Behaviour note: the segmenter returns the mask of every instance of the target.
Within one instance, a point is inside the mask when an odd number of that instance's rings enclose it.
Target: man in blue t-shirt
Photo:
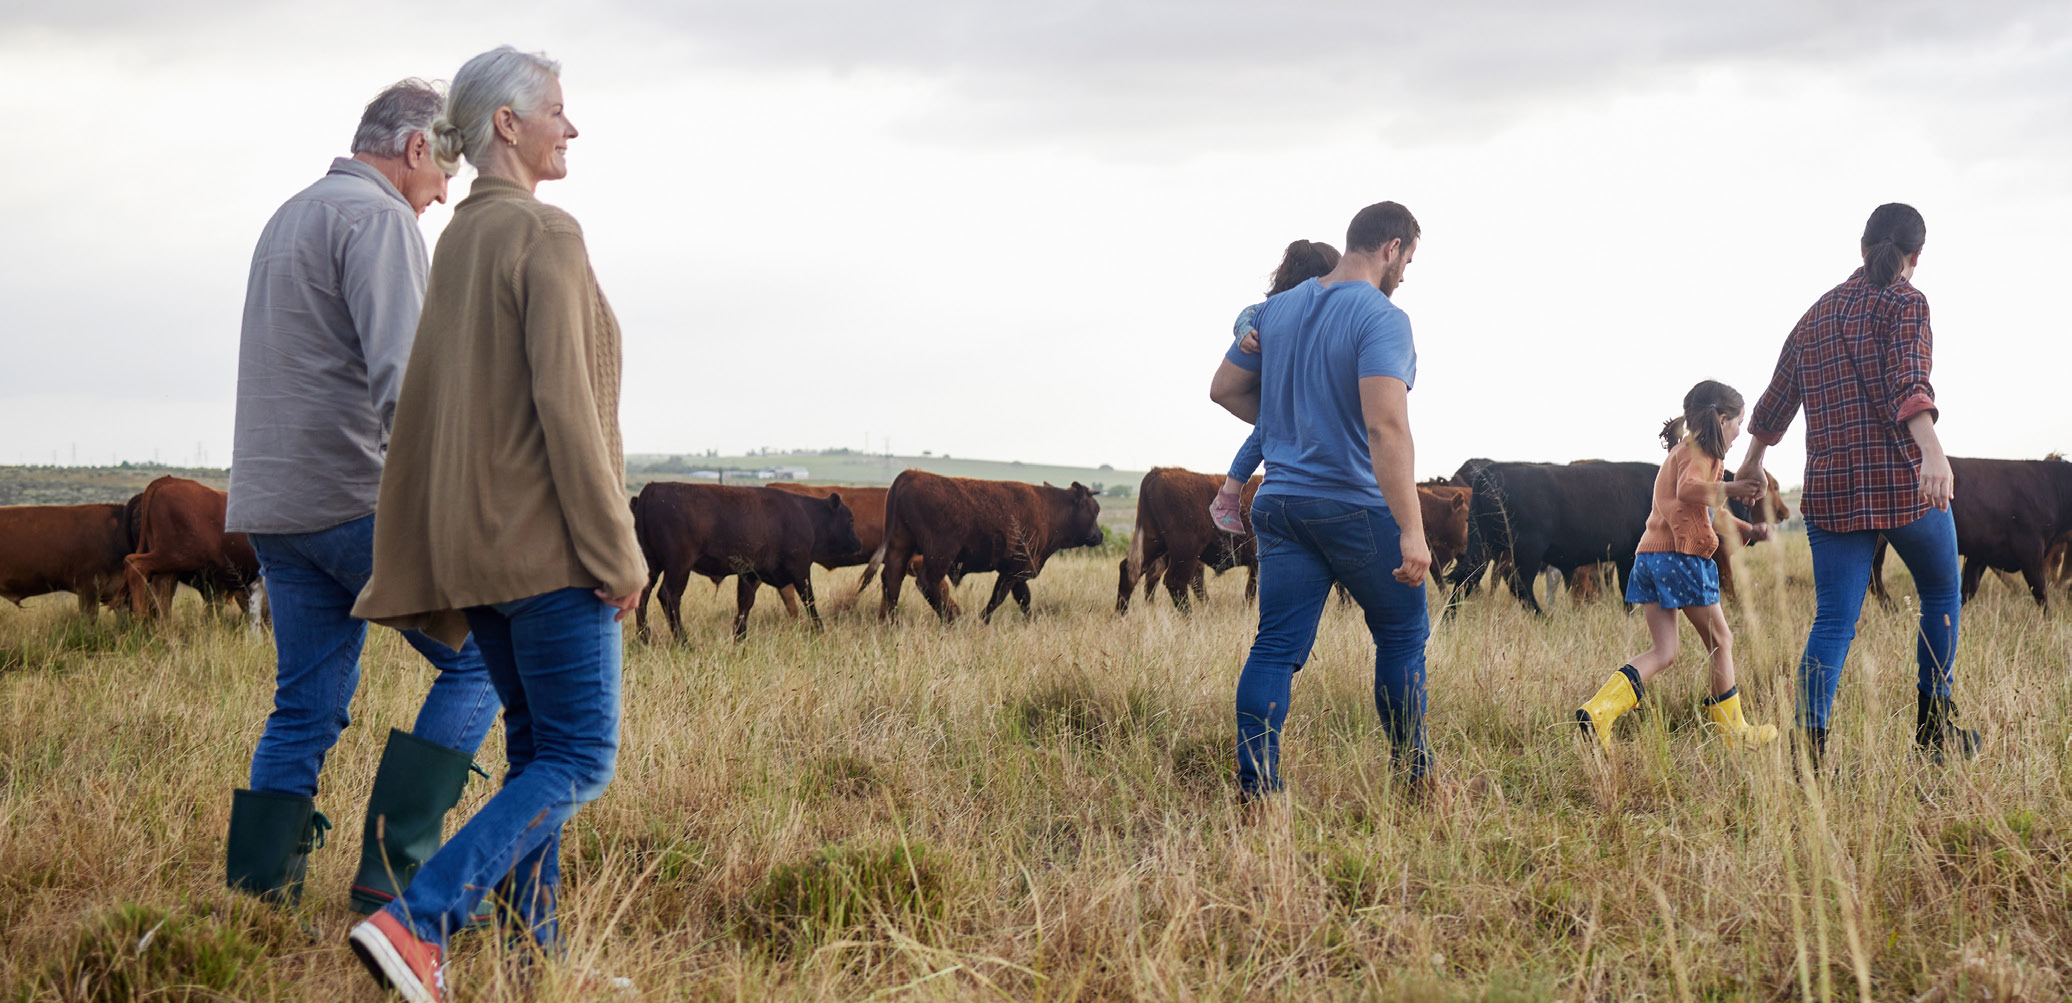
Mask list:
[[[1270,298],[1257,315],[1259,355],[1245,354],[1234,341],[1212,380],[1211,399],[1259,429],[1266,473],[1251,510],[1259,557],[1259,629],[1238,683],[1236,698],[1241,795],[1249,800],[1280,789],[1279,738],[1287,713],[1292,677],[1308,658],[1331,584],[1340,581],[1360,604],[1376,644],[1376,706],[1391,738],[1393,759],[1414,782],[1426,779],[1431,765],[1424,738],[1425,654],[1429,625],[1423,582],[1431,561],[1413,478],[1413,444],[1407,417],[1407,394],[1415,380],[1416,358],[1409,319],[1390,299],[1414,254],[1420,230],[1412,214],[1398,203],[1384,202],[1361,209],[1348,228],[1344,255],[1333,272]]]

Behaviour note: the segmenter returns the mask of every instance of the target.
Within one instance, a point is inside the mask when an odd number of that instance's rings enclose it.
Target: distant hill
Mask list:
[[[0,505],[59,505],[124,502],[155,478],[166,475],[189,478],[219,489],[228,489],[228,471],[218,468],[184,468],[142,464],[125,464],[120,466],[96,467],[0,466]]]
[[[762,483],[755,475],[761,470],[788,467],[807,470],[803,482],[825,484],[888,485],[903,469],[914,468],[948,476],[1054,484],[1063,487],[1077,481],[1090,487],[1121,488],[1133,495],[1145,471],[1118,470],[1111,467],[1091,468],[1008,461],[957,458],[931,455],[915,456],[868,454],[848,449],[813,452],[770,453],[745,456],[720,456],[639,454],[627,456],[628,481],[636,483],[652,480],[683,480],[700,471],[724,471],[727,483]]]

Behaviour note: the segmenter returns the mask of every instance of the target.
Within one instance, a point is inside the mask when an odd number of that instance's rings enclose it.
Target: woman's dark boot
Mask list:
[[[369,796],[359,868],[351,887],[351,905],[362,914],[380,909],[407,888],[414,875],[441,845],[445,815],[458,803],[474,763],[469,755],[392,728]]]
[[[1817,778],[1821,773],[1830,729],[1822,727],[1803,726],[1792,729],[1791,737],[1794,754],[1792,761],[1796,772],[1798,761],[1796,755],[1797,750],[1804,749],[1813,774]]]
[[[1945,762],[1946,753],[1954,753],[1967,761],[1975,756],[1980,742],[1978,731],[1959,726],[1955,720],[1957,713],[1953,700],[1947,696],[1933,696],[1926,692],[1917,690],[1917,712],[1916,745],[1925,751],[1931,762],[1940,765]]]
[[[323,846],[330,821],[314,809],[313,798],[240,789],[233,792],[233,805],[226,847],[226,876],[228,887],[292,907],[300,903],[309,852]]]

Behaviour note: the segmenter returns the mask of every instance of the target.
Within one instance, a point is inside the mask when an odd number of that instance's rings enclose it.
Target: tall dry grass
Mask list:
[[[1371,700],[1371,649],[1354,610],[1333,608],[1297,686],[1286,740],[1290,795],[1252,819],[1233,805],[1232,690],[1251,630],[1236,575],[1212,583],[1212,602],[1189,620],[1165,601],[1113,615],[1114,558],[1066,554],[1035,581],[1036,617],[940,627],[912,595],[898,625],[878,624],[874,600],[834,613],[824,634],[785,620],[767,592],[744,644],[728,641],[732,588],[689,596],[690,644],[628,647],[624,741],[617,782],[568,827],[564,915],[573,962],[634,977],[644,999],[2056,999],[2072,990],[2071,622],[1992,582],[1965,612],[1958,697],[1986,744],[1978,762],[1935,769],[1911,753],[1913,629],[1905,611],[1867,610],[1841,694],[1829,782],[1800,783],[1782,745],[1734,755],[1708,736],[1696,708],[1705,673],[1689,646],[1603,760],[1575,740],[1572,708],[1645,640],[1637,615],[1555,599],[1542,620],[1486,593],[1432,636],[1430,732],[1450,775],[1499,779],[1504,798],[1420,804],[1394,786]],[[319,805],[340,828],[312,861],[307,905],[285,916],[220,888],[227,808],[270,704],[270,648],[190,603],[162,630],[75,621],[63,596],[0,617],[0,999],[378,999],[342,942],[361,808],[386,728],[409,725],[431,671],[390,633],[374,634],[354,722],[331,757]],[[1746,554],[1749,607],[1736,616],[1742,684],[1756,720],[1786,723],[1790,672],[1810,618],[1809,558],[1800,536]],[[573,999],[568,965],[527,968],[486,937],[460,941],[451,978],[462,1000]],[[823,578],[822,595],[844,592],[854,570]],[[967,610],[983,603],[986,575],[959,596]],[[497,773],[500,737],[480,757]]]

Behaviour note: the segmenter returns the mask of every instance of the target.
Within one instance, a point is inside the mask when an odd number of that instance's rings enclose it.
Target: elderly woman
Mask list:
[[[1883,204],[1871,214],[1859,243],[1864,265],[1817,301],[1788,336],[1771,381],[1751,417],[1751,445],[1734,489],[1745,498],[1760,493],[1765,447],[1777,443],[1802,405],[1806,413],[1808,462],[1802,506],[1812,553],[1817,612],[1799,665],[1799,728],[1815,765],[1824,755],[1832,706],[1863,602],[1877,538],[1882,534],[1904,560],[1920,592],[1916,744],[1937,763],[1949,752],[1969,757],[1977,747],[1977,732],[1957,726],[1952,684],[1960,611],[1957,540],[1950,508],[1953,474],[1935,431],[1938,412],[1930,380],[1932,345],[1927,298],[1910,283],[1925,242],[1925,221],[1911,205]]]
[[[493,886],[502,915],[551,949],[558,939],[554,916],[561,828],[580,806],[600,795],[612,777],[618,744],[623,616],[632,607],[647,574],[626,501],[618,417],[620,331],[590,267],[580,227],[566,212],[535,200],[537,183],[566,176],[566,144],[578,134],[565,111],[556,62],[504,46],[468,60],[453,80],[446,117],[435,126],[435,155],[450,166],[462,155],[480,172],[438,243],[380,490],[373,576],[358,600],[356,616],[419,629],[453,646],[473,632],[505,710],[508,768],[502,788],[420,871],[405,893],[351,932],[350,943],[377,979],[414,1001],[442,1000],[444,944]]]

